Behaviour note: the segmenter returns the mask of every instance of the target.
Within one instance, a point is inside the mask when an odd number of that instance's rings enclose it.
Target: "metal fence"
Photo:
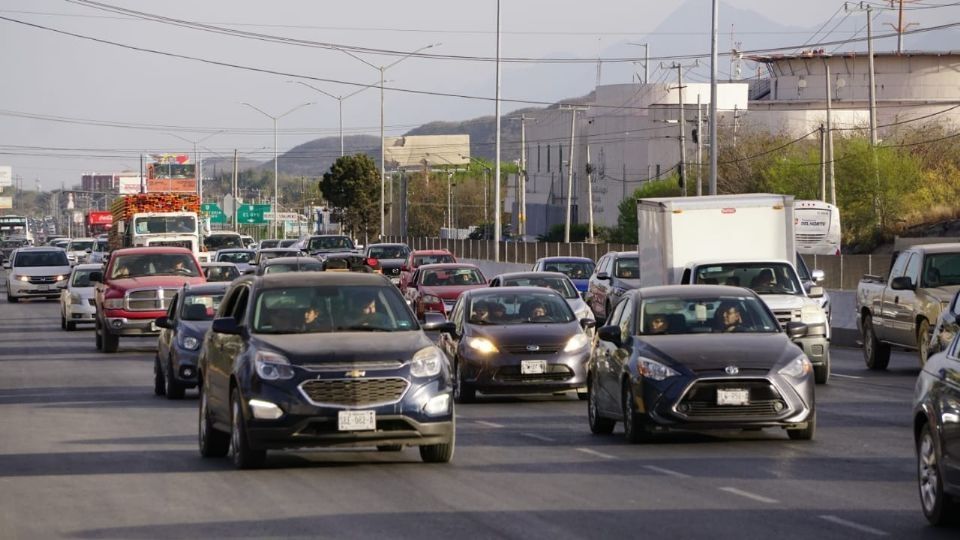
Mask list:
[[[824,256],[808,255],[802,256],[810,269],[822,269],[826,275],[823,286],[829,289],[840,289],[855,290],[863,274],[886,275],[891,264],[891,254],[884,255],[854,255]],[[587,257],[595,261],[608,252],[613,251],[634,251],[638,246],[631,244],[593,243],[578,242],[570,243],[536,242],[500,242],[500,261],[510,263],[532,264],[539,258],[549,256],[578,256]],[[494,260],[494,242],[489,240],[469,240],[445,239],[426,237],[406,237],[394,236],[386,238],[386,242],[402,242],[417,250],[434,249],[445,249],[460,257],[469,259]]]

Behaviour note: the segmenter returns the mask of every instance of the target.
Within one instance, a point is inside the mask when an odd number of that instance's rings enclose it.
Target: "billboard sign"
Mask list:
[[[88,225],[108,225],[112,224],[112,216],[111,212],[107,211],[89,211],[88,214]]]
[[[385,149],[385,158],[388,168],[417,169],[426,165],[430,167],[461,166],[470,164],[470,137],[467,133],[460,135],[437,135],[419,136],[385,137],[384,141]]]
[[[13,198],[9,196],[0,196],[0,209],[13,209]]]
[[[122,174],[118,176],[118,185],[117,183],[118,194],[124,195],[141,193],[141,179],[139,175],[126,175]]]
[[[12,186],[12,166],[0,166],[0,188]]]

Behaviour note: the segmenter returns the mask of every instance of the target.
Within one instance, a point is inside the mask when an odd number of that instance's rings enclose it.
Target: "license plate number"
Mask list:
[[[372,430],[376,429],[376,416],[375,411],[338,411],[338,431],[355,431]]]
[[[718,389],[717,394],[717,405],[729,405],[736,406],[749,405],[749,390],[745,389]]]
[[[525,360],[521,362],[521,374],[525,375],[542,374],[546,372],[546,360]]]

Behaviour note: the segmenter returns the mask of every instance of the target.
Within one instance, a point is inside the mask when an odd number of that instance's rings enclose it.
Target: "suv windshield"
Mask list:
[[[223,292],[216,294],[191,294],[184,297],[182,306],[180,312],[180,319],[188,321],[205,321],[213,319],[217,309],[224,296]]]
[[[639,260],[637,256],[618,258],[615,264],[615,275],[617,278],[628,279],[637,279],[639,276]]]
[[[71,279],[71,286],[76,288],[91,287],[93,286],[90,280],[90,274],[95,271],[100,271],[91,269],[85,270],[75,269]]]
[[[312,251],[327,250],[351,250],[355,248],[351,240],[345,236],[327,236],[325,237],[314,237],[309,240],[308,246],[308,250]]]
[[[70,251],[85,251],[89,249],[92,250],[95,242],[93,241],[73,241],[68,245],[67,250]]]
[[[69,266],[65,251],[40,251],[38,252],[23,252],[17,253],[13,267],[40,267]]]
[[[718,284],[747,287],[759,294],[773,294],[804,295],[803,290],[792,267],[785,263],[726,263],[728,264],[707,265],[698,267],[695,278],[695,284]]]
[[[574,316],[568,304],[557,295],[548,292],[538,293],[511,293],[505,291],[494,294],[486,294],[474,298],[470,307],[470,322],[476,324],[509,325],[531,323],[568,323],[574,321]]]
[[[579,293],[569,280],[563,278],[551,276],[536,276],[527,278],[517,278],[505,279],[501,282],[503,286],[533,286],[550,288],[558,292],[566,299],[571,299],[579,297]]]
[[[406,246],[370,246],[368,250],[368,257],[380,259],[402,259],[408,257],[409,251]]]
[[[341,331],[409,331],[418,328],[409,308],[397,289],[391,286],[328,286],[290,287],[263,290],[257,297],[253,320],[253,328],[255,333],[272,334],[327,333]]]
[[[214,234],[216,235],[207,236],[204,240],[204,245],[208,251],[213,251],[230,248],[243,248],[244,246],[239,235],[227,234]]]
[[[750,296],[711,296],[698,298],[683,298],[671,297],[646,299],[641,303],[638,320],[638,335],[741,332],[752,333],[770,333],[778,331],[779,326],[758,299]]]
[[[201,275],[192,257],[186,254],[168,253],[158,253],[160,254],[120,255],[113,264],[110,279],[118,279],[158,275],[171,275],[197,277]]]

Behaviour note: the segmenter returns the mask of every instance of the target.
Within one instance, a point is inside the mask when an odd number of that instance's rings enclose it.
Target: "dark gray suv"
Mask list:
[[[604,321],[626,292],[640,286],[639,275],[639,262],[638,251],[628,252],[609,252],[601,257],[589,279],[585,299],[598,321]]]

